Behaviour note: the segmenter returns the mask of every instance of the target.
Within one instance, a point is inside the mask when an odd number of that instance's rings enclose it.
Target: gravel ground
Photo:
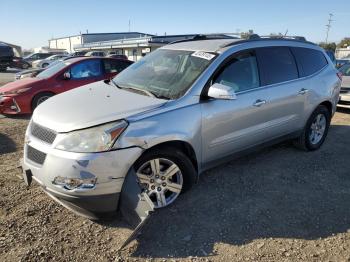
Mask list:
[[[54,202],[36,185],[26,188],[16,167],[22,152],[24,132],[29,119],[23,118],[0,118],[0,256],[2,261],[96,261],[298,261],[350,261],[350,176],[348,159],[350,155],[350,110],[338,110],[333,120],[329,135],[322,149],[316,152],[306,153],[293,148],[288,142],[264,149],[211,170],[203,174],[198,184],[189,192],[183,195],[171,207],[155,212],[140,235],[123,250],[118,252],[119,247],[132,231],[124,221],[113,221],[96,223],[77,216]]]

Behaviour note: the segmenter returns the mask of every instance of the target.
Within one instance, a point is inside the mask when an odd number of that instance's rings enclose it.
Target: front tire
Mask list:
[[[147,152],[138,159],[134,165],[139,184],[146,192],[154,204],[155,208],[160,208],[168,206],[175,201],[180,194],[190,189],[194,183],[196,178],[196,171],[190,159],[181,151],[175,148],[163,148],[155,150],[151,150]]]
[[[331,114],[327,108],[323,105],[319,105],[312,114],[308,120],[306,125],[302,133],[299,138],[294,141],[295,146],[303,150],[308,151],[313,151],[319,149],[324,142],[328,133],[329,128],[331,119]]]
[[[41,93],[40,93],[35,96],[32,101],[32,110],[33,112],[35,108],[43,102],[46,101],[46,100],[54,95],[53,93],[45,92]]]
[[[42,66],[42,68],[44,68],[48,67],[49,64],[48,63],[44,63]]]

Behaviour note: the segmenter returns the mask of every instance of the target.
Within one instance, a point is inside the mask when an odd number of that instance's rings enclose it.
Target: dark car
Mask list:
[[[0,44],[0,71],[6,71],[7,67],[10,67],[14,57],[14,53],[13,48],[5,44],[1,43]]]
[[[78,51],[71,53],[70,56],[83,56],[88,52],[86,51]]]
[[[346,64],[350,63],[350,59],[337,59],[336,62],[336,67],[339,68]]]
[[[10,67],[14,68],[27,69],[31,67],[31,64],[23,59],[22,57],[13,57],[12,61],[10,65]]]
[[[112,54],[107,56],[108,57],[120,59],[123,59],[128,60],[128,59],[126,55],[116,54]]]

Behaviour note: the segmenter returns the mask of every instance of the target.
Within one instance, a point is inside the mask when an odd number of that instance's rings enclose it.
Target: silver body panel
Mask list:
[[[340,81],[336,74],[336,70],[327,55],[328,65],[313,75],[282,83],[262,87],[236,94],[235,100],[201,100],[201,93],[212,75],[227,58],[239,51],[266,46],[291,46],[312,48],[322,50],[317,46],[306,43],[286,40],[276,41],[255,41],[240,43],[226,47],[222,46],[238,40],[218,40],[185,42],[162,47],[162,49],[187,50],[215,52],[219,55],[200,76],[182,98],[168,101],[122,90],[101,81],[59,95],[49,99],[35,110],[32,120],[36,123],[60,133],[81,129],[125,118],[129,125],[116,142],[115,146],[118,150],[103,153],[91,154],[70,153],[54,149],[54,144],[48,147],[34,138],[27,132],[28,142],[31,146],[48,154],[43,166],[36,166],[27,159],[25,150],[24,157],[24,165],[33,170],[33,176],[43,184],[53,190],[59,190],[51,185],[54,176],[60,173],[79,178],[81,170],[92,173],[98,177],[100,185],[90,192],[75,192],[59,191],[63,194],[101,194],[114,192],[120,192],[123,179],[132,165],[145,150],[160,144],[179,140],[193,148],[198,165],[197,169],[199,174],[209,167],[208,163],[218,162],[223,158],[232,154],[295,132],[302,130],[311,114],[318,105],[324,102],[332,102],[332,114],[334,114],[340,91]],[[253,104],[259,99],[267,102],[259,107]],[[87,160],[88,164],[84,168],[77,164],[81,160]],[[112,180],[110,176],[116,176],[121,179]],[[307,89],[306,93],[300,94],[301,89]]]

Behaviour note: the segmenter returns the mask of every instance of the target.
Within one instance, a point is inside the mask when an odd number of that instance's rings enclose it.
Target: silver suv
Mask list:
[[[252,148],[285,139],[294,139],[296,145],[304,150],[311,151],[318,149],[324,141],[338,101],[341,81],[332,62],[323,50],[316,45],[302,40],[255,38],[251,40],[233,39],[206,39],[176,42],[158,49],[131,66],[111,80],[96,82],[50,98],[36,109],[26,132],[23,164],[24,178],[29,185],[32,178],[40,184],[47,194],[66,207],[91,218],[96,218],[103,214],[116,211],[119,207],[124,215],[136,223],[145,218],[150,210],[167,206],[175,201],[181,193],[191,188],[203,171]]]

